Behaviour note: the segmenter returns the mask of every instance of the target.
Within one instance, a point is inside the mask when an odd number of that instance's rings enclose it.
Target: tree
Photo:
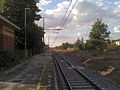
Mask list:
[[[74,45],[74,48],[79,48],[79,45],[82,44],[82,41],[78,38]]]
[[[89,40],[87,41],[90,45],[91,46],[95,48],[93,49],[102,50],[105,48],[109,37],[110,31],[107,30],[108,28],[107,24],[102,23],[102,19],[97,19],[96,23],[95,21],[94,24],[93,23],[92,28],[89,36]]]
[[[70,45],[67,41],[65,44],[64,42],[61,46],[62,49],[66,49],[69,48]]]
[[[2,6],[0,9],[0,13],[11,21],[16,24],[20,27],[23,28],[24,27],[25,13],[25,8],[30,8],[30,9],[27,13],[27,17],[28,15],[30,16],[26,18],[29,20],[27,20],[28,22],[26,23],[31,24],[29,23],[34,22],[35,19],[36,21],[36,17],[41,16],[36,14],[36,13],[40,11],[36,5],[36,1],[34,0],[1,0],[0,2],[0,6]]]
[[[34,47],[33,44],[38,42],[39,38],[42,39],[43,35],[42,36],[43,31],[42,33],[42,28],[37,26],[37,24],[36,26],[34,22],[37,18],[38,20],[41,16],[36,13],[40,11],[36,5],[36,1],[34,0],[0,0],[0,6],[3,6],[1,7],[0,8],[0,13],[5,17],[14,23],[22,29],[20,30],[16,30],[15,35],[15,47],[18,49],[24,49],[25,36],[24,32],[25,33],[24,23],[25,19],[25,8],[30,8],[30,10],[27,10],[27,14],[26,12],[27,16],[27,49],[32,49],[31,45],[32,46]],[[40,43],[44,43],[41,41],[40,39]],[[39,33],[37,33],[38,31]],[[39,36],[37,35],[39,34]]]
[[[4,11],[5,7],[5,5],[4,5],[6,0],[1,0],[0,3],[0,13],[1,15]]]
[[[32,28],[31,26],[31,30],[30,28],[27,34],[27,49],[31,50],[33,54],[35,53],[39,53],[41,50],[42,52],[42,50],[44,46],[44,42],[42,42],[42,37],[44,36],[44,32],[42,31],[43,29],[42,28],[37,26],[37,25],[33,23]]]
[[[106,48],[106,50],[111,51],[116,51],[120,50],[120,46],[115,44],[116,43],[110,43],[112,44],[108,44]]]
[[[66,43],[62,43],[62,45],[60,46],[55,47],[55,49],[65,49],[65,50],[69,48],[73,48],[73,45],[67,42]]]

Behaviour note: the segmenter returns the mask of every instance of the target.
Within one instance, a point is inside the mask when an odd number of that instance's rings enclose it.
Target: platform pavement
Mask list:
[[[45,56],[39,55],[34,56],[31,60],[16,66],[17,67],[11,68],[13,69],[8,70],[5,72],[0,73],[0,90],[40,90],[41,87],[42,89],[43,90],[56,90],[55,78],[56,78],[55,76],[53,63],[52,58],[50,53],[45,53]]]

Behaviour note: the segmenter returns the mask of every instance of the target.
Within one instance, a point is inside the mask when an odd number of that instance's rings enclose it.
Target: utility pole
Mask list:
[[[48,37],[48,52],[50,50],[49,45],[49,34]]]
[[[49,35],[48,37],[48,48],[49,46]]]
[[[45,18],[43,16],[43,34],[44,32],[45,22]],[[44,33],[43,35],[43,57],[44,55]]]
[[[40,17],[43,19],[42,25],[43,23],[43,28],[42,29],[43,33],[45,33],[44,31],[47,30],[62,30],[62,28],[57,28],[59,29],[53,28],[45,28],[45,18],[44,17]],[[44,50],[45,52],[44,44],[45,46],[44,39],[44,34],[43,35],[42,41],[43,45],[43,57],[44,55]],[[48,47],[49,45],[49,36],[48,38]],[[50,48],[49,47],[49,49],[50,49]]]
[[[27,17],[27,10],[30,10],[30,8],[25,8],[25,20],[24,24],[25,28],[25,59],[27,59],[27,31],[26,33],[27,26],[26,28],[27,24],[26,25]]]

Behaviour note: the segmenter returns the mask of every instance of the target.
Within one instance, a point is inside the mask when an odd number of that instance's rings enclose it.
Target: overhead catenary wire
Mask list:
[[[72,3],[72,0],[71,0],[65,13],[59,25],[60,26],[61,26],[67,14],[70,7]],[[57,39],[58,37],[58,35],[56,35],[54,41],[53,39],[52,47],[53,45]],[[59,34],[61,32],[59,31],[56,33]]]
[[[64,17],[63,17],[61,22],[60,25],[62,28],[64,26],[71,13],[78,1],[79,0],[76,0],[71,9],[69,13],[68,12],[68,16],[67,13],[72,3],[72,0],[71,1],[68,7],[66,12],[65,13]],[[58,37],[58,35],[56,35],[56,36],[53,42],[52,47],[53,45],[57,39]],[[61,32],[59,31],[57,34],[58,34]],[[67,17],[65,16],[67,15]],[[66,20],[65,18],[66,17]]]
[[[64,26],[71,13],[78,1],[79,0],[76,0],[72,7],[72,8],[64,21],[61,26],[62,28]]]
[[[62,23],[64,20],[70,7],[72,3],[72,0],[71,0],[65,13],[59,25],[60,27],[62,24]]]

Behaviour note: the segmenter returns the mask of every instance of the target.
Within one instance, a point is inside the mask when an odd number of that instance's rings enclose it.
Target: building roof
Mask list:
[[[117,42],[115,41],[120,41],[120,39],[116,40],[112,40],[114,43],[114,41]]]
[[[15,28],[20,30],[20,28],[16,25],[1,15],[0,16],[0,20],[1,20],[9,24]]]

